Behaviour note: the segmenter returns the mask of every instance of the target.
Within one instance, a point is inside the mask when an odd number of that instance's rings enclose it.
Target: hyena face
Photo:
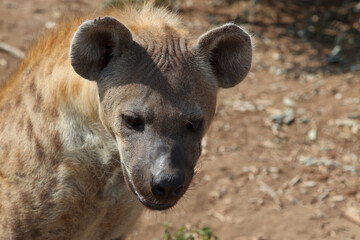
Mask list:
[[[214,115],[216,106],[216,95],[218,87],[231,87],[239,83],[247,74],[251,66],[252,46],[250,36],[236,25],[228,24],[205,33],[194,46],[190,46],[187,39],[175,30],[165,25],[155,29],[130,30],[117,20],[111,17],[84,22],[75,33],[71,47],[71,63],[77,73],[88,80],[97,80],[101,108],[100,113],[103,124],[116,141],[120,154],[124,175],[129,188],[146,207],[157,210],[163,210],[174,206],[189,186],[194,173],[194,168],[201,153],[201,140],[209,126]]]

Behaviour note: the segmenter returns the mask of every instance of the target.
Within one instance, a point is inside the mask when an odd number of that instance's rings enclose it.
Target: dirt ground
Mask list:
[[[251,31],[256,42],[255,55],[252,71],[244,82],[237,87],[220,92],[217,113],[211,128],[204,141],[204,152],[191,188],[175,208],[164,213],[146,212],[129,239],[151,239],[162,236],[164,230],[161,223],[168,220],[175,228],[182,226],[192,228],[210,226],[220,240],[327,239],[360,239],[360,216],[356,214],[360,209],[360,71],[344,72],[336,66],[324,67],[332,46],[314,41],[306,42],[289,34],[286,27],[292,16],[285,11],[276,11],[261,2],[255,7],[256,13],[253,23],[242,21],[242,17],[249,9],[251,1],[234,1],[229,5],[224,1],[188,0],[183,2],[180,13],[186,25],[195,36],[212,27],[230,21],[235,21]],[[56,27],[56,23],[71,16],[99,11],[103,6],[103,1],[75,0],[0,0],[0,41],[25,51],[40,32],[47,28]],[[16,68],[20,59],[0,50],[0,83],[6,80]]]

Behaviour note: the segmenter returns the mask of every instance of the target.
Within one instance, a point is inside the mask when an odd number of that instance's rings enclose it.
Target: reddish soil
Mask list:
[[[183,226],[190,228],[210,226],[219,239],[250,240],[259,239],[360,239],[360,224],[346,216],[345,212],[350,209],[360,210],[360,144],[360,71],[343,73],[335,66],[325,67],[327,54],[331,51],[331,46],[314,41],[306,42],[287,34],[287,27],[293,17],[286,10],[274,11],[274,7],[260,3],[256,7],[255,22],[243,25],[253,33],[256,44],[253,68],[246,80],[236,88],[220,91],[217,115],[204,141],[204,153],[199,164],[198,171],[190,190],[175,208],[164,213],[146,212],[129,239],[151,239],[162,236],[163,231],[162,222],[168,221],[176,228]],[[102,1],[78,0],[0,0],[0,41],[25,51],[40,32],[69,17],[96,11],[102,8]],[[196,36],[212,27],[233,20],[242,25],[243,11],[249,9],[251,1],[231,1],[231,6],[219,1],[202,1],[184,1],[181,13],[185,23]],[[21,60],[0,50],[0,83],[7,80]]]

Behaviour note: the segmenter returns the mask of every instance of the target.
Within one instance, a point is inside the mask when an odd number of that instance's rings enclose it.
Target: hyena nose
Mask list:
[[[157,199],[162,201],[176,199],[181,196],[184,186],[185,178],[183,174],[169,174],[164,171],[160,172],[160,173],[152,175],[150,185],[151,183],[151,190],[153,194]]]

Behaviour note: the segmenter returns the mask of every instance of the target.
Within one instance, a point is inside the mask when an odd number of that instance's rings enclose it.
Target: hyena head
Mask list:
[[[251,67],[252,51],[251,37],[239,27],[233,24],[227,24],[206,33],[199,38],[196,44],[190,45],[187,38],[178,31],[164,24],[156,29],[129,29],[113,17],[105,17],[82,23],[74,35],[70,49],[71,63],[75,71],[84,78],[97,81],[100,103],[100,115],[103,124],[117,142],[126,183],[142,204],[153,210],[163,210],[174,206],[187,189],[194,174],[194,168],[201,153],[201,141],[213,118],[216,106],[216,95],[219,87],[226,88],[233,87],[244,79]]]

